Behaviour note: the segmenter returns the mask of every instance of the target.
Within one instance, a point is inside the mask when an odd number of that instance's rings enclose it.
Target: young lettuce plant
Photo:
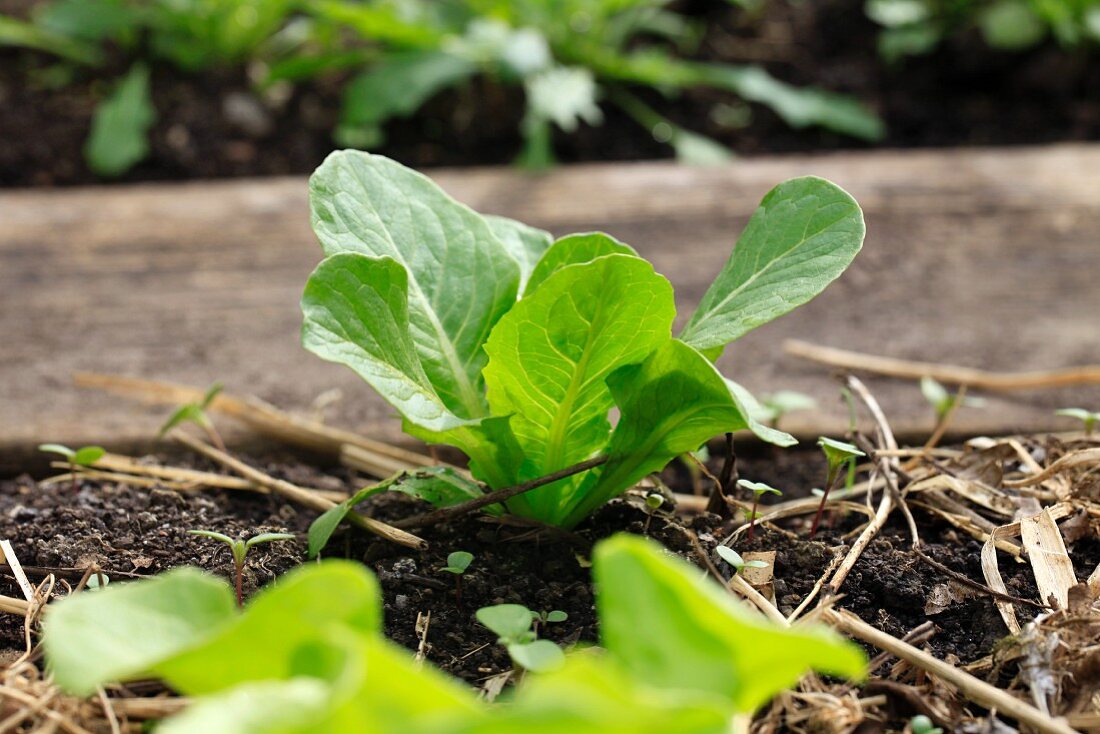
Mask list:
[[[508,500],[509,512],[569,528],[646,476],[714,436],[748,428],[766,440],[789,446],[794,438],[756,423],[745,406],[749,393],[718,373],[712,363],[730,342],[816,296],[847,267],[862,246],[864,223],[859,207],[847,193],[821,178],[796,178],[772,189],[750,220],[730,258],[676,339],[670,330],[676,315],[672,286],[629,246],[600,233],[571,235],[553,242],[548,234],[507,219],[481,216],[450,198],[429,179],[380,156],[345,150],[331,155],[311,178],[312,223],[326,256],[308,280],[302,300],[304,346],[322,358],[352,367],[402,415],[406,432],[427,442],[453,445],[469,456],[472,474],[493,489],[509,487],[604,456],[604,464]],[[613,427],[608,416],[615,407],[621,416]]]
[[[821,500],[815,515],[810,534],[810,540],[815,537],[830,492],[835,485],[840,474],[840,469],[847,464],[852,464],[857,457],[862,457],[866,454],[851,444],[820,436],[818,443],[826,457],[827,463],[827,473],[825,487],[821,494]]]
[[[226,544],[230,548],[234,565],[234,574],[236,599],[238,607],[243,606],[243,576],[248,552],[253,546],[278,541],[293,540],[296,536],[286,533],[262,533],[247,539],[234,539],[224,534],[213,531],[201,530],[188,530],[190,534],[216,540]]]
[[[750,490],[753,494],[753,504],[749,516],[750,525],[747,534],[747,538],[750,542],[753,538],[755,523],[758,515],[757,511],[760,498],[765,494],[773,494],[781,497],[783,492],[765,483],[740,479],[737,483],[740,487]]]
[[[793,390],[782,390],[762,396],[760,403],[763,410],[758,419],[775,429],[779,429],[779,424],[782,418],[790,413],[808,410],[813,410],[817,408],[817,401],[811,396]]]
[[[207,411],[214,400],[223,388],[221,382],[215,382],[209,387],[200,401],[183,404],[174,411],[161,427],[158,433],[158,437],[163,437],[172,429],[186,422],[193,423],[205,431],[212,442],[220,451],[225,451],[226,447],[212,420],[208,416]]]
[[[87,446],[74,450],[64,445],[52,443],[38,445],[39,451],[61,455],[68,462],[71,476],[71,488],[74,493],[78,490],[77,475],[77,466],[89,467],[105,455],[106,451],[100,446]]]
[[[564,654],[559,646],[551,641],[537,638],[537,633],[533,627],[541,617],[522,605],[514,604],[501,604],[478,609],[475,615],[480,623],[498,635],[498,643],[505,646],[514,664],[523,669],[535,672],[543,672],[559,668],[564,662]]]
[[[735,574],[739,574],[746,568],[765,568],[768,564],[762,561],[745,561],[741,555],[728,546],[720,545],[716,548],[717,555],[733,569]]]

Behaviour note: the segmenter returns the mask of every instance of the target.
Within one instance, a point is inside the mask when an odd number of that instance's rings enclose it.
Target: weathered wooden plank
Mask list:
[[[690,169],[663,163],[575,166],[534,177],[499,168],[432,173],[447,190],[479,210],[506,214],[558,233],[601,228],[634,245],[671,279],[686,314],[724,261],[744,222],[768,188],[791,175],[816,174],[837,181],[861,201],[868,219],[868,241],[855,266],[819,300],[739,341],[721,363],[724,370],[758,392],[786,387],[816,394],[824,410],[790,419],[789,427],[799,432],[840,431],[845,418],[827,373],[781,355],[781,340],[798,338],[871,353],[1003,370],[1052,368],[1100,360],[1100,288],[1100,191],[1093,174],[1100,169],[1100,145],[1069,145],[1030,149],[861,153],[745,160],[724,168]],[[330,413],[331,422],[396,439],[399,427],[388,408],[347,370],[321,362],[298,347],[300,290],[320,254],[308,225],[305,179],[285,179],[0,193],[0,464],[17,464],[16,450],[46,439],[124,447],[148,440],[164,413],[70,387],[70,375],[77,370],[112,372],[200,384],[220,379],[237,392],[251,392],[287,408],[306,411],[318,393],[339,387],[344,398]],[[1077,404],[1100,407],[1100,388],[1079,388],[994,397],[986,411],[961,411],[956,426],[967,433],[1068,427],[1049,416],[1051,408]],[[902,434],[926,430],[931,419],[913,384],[872,381],[889,416]]]

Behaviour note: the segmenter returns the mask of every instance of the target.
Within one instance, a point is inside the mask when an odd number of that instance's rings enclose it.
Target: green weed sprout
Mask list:
[[[194,423],[204,430],[217,448],[222,451],[226,450],[223,440],[206,412],[213,401],[222,390],[224,386],[219,382],[215,382],[208,388],[201,401],[184,404],[177,408],[161,427],[158,433],[158,438],[162,438],[172,429],[186,422]]]
[[[825,455],[828,465],[826,482],[816,514],[811,528],[810,539],[815,538],[829,493],[834,486],[839,475],[841,467],[847,463],[854,462],[855,458],[866,456],[854,445],[825,437],[820,437],[818,443]]]
[[[470,565],[474,557],[471,553],[464,551],[456,551],[449,554],[447,558],[447,565],[438,570],[450,573],[455,576],[455,592],[456,604],[460,609],[462,606],[462,579],[464,574]]]
[[[778,429],[780,421],[787,414],[800,411],[817,409],[817,401],[809,395],[791,390],[781,390],[774,393],[762,396],[760,401],[762,409],[761,416],[764,421],[773,428]]]
[[[931,377],[925,376],[920,379],[920,388],[923,395],[935,412],[937,423],[941,423],[946,420],[951,411],[958,405],[973,407],[984,407],[985,402],[982,398],[964,397],[959,393],[952,394],[940,383]]]
[[[912,734],[943,734],[943,729],[934,726],[930,718],[924,715],[918,715],[911,718],[909,722],[909,728]]]
[[[1055,415],[1074,418],[1082,422],[1086,437],[1090,437],[1095,427],[1100,420],[1100,412],[1093,412],[1079,408],[1066,408],[1055,411]]]
[[[105,455],[106,451],[100,446],[85,446],[75,450],[61,444],[47,443],[38,446],[38,450],[43,452],[59,454],[69,463],[71,476],[71,487],[73,492],[77,492],[77,466],[89,467]]]
[[[478,609],[475,615],[480,623],[498,635],[498,643],[505,646],[514,664],[522,669],[538,672],[543,672],[559,668],[564,662],[564,654],[560,647],[551,641],[537,638],[537,634],[532,626],[542,617],[523,606],[516,604],[501,604]],[[564,621],[564,617],[559,619],[555,612],[547,613],[547,621],[551,621],[550,614],[555,616],[554,621]]]
[[[737,483],[739,487],[753,491],[753,502],[752,509],[749,516],[750,522],[747,536],[749,541],[753,540],[755,522],[758,514],[757,510],[759,501],[762,495],[768,493],[782,496],[782,492],[765,483],[740,479]]]
[[[745,561],[742,556],[732,549],[724,545],[720,545],[716,548],[716,552],[719,557],[733,568],[735,573],[739,574],[746,568],[763,568],[767,566],[767,563],[760,561]]]
[[[213,531],[201,530],[188,530],[190,534],[216,540],[224,543],[230,547],[234,564],[235,586],[236,599],[239,607],[243,607],[243,573],[248,552],[253,546],[278,541],[293,540],[296,536],[286,533],[262,533],[245,540],[232,538],[224,534]]]

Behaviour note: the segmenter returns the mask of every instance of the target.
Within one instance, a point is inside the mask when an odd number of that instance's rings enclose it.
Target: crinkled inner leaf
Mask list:
[[[527,282],[525,295],[529,295],[552,274],[569,265],[588,262],[605,255],[615,254],[638,255],[634,249],[603,233],[598,232],[569,235],[555,241],[541,257]]]

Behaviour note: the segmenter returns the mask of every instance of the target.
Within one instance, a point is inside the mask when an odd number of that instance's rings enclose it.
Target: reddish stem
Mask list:
[[[809,539],[812,540],[815,538],[829,494],[836,480],[839,473],[835,468],[830,467],[825,488],[811,528]]]
[[[237,604],[239,608],[243,608],[243,563],[241,564],[235,564],[235,588]]]
[[[70,464],[71,480],[71,490],[73,494],[77,493],[78,489],[77,474],[77,466],[74,462]]]
[[[462,575],[458,574],[456,577],[456,585],[455,589],[456,605],[460,613],[463,609],[462,596]]]

